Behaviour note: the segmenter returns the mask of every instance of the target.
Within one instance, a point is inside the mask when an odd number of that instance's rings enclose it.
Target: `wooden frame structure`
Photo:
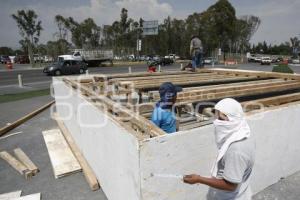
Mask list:
[[[153,125],[149,119],[155,104],[159,99],[158,89],[161,84],[165,82],[171,82],[176,85],[183,87],[183,92],[178,93],[176,107],[179,118],[179,130],[187,130],[202,126],[211,123],[212,115],[207,108],[212,108],[213,104],[223,98],[231,97],[236,98],[244,105],[247,112],[265,107],[276,106],[296,101],[300,101],[300,76],[296,75],[267,72],[249,71],[218,69],[203,69],[195,73],[189,72],[181,72],[172,71],[168,72],[146,73],[137,73],[87,76],[76,78],[78,79],[64,77],[63,81],[74,89],[79,90],[84,97],[101,109],[105,106],[110,116],[115,119],[124,127],[134,134],[137,138],[142,139],[164,135],[164,131]]]

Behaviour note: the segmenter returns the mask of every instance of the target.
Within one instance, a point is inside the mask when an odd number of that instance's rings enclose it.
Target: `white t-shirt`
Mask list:
[[[207,197],[208,200],[251,200],[252,193],[250,186],[250,177],[253,169],[255,158],[255,142],[253,136],[252,137],[236,142],[232,143],[221,160],[218,163],[218,167],[217,178],[224,179],[228,182],[238,184],[236,191],[226,191],[210,188]]]

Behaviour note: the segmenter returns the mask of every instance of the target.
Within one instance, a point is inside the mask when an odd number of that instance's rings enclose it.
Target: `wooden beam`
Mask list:
[[[260,80],[254,77],[242,77],[238,78],[231,78],[213,79],[201,80],[185,81],[179,81],[173,82],[173,84],[184,87],[185,86],[192,86],[192,85],[196,86],[208,84],[224,83],[233,82],[243,81],[258,80]],[[145,92],[144,91],[156,90],[160,87],[161,83],[155,83],[154,81],[154,83],[146,85],[135,85],[133,89]]]
[[[189,82],[194,81],[192,82],[199,81],[213,79],[231,78],[235,78],[236,76],[229,75],[231,76],[223,75],[214,75],[212,76],[209,75],[205,76],[198,76],[186,77],[170,78],[166,77],[162,79],[152,79],[146,80],[148,79],[136,81],[127,80],[125,81],[120,81],[116,83],[118,86],[135,85],[150,85],[154,83],[159,84],[161,84],[165,82],[173,82],[171,83],[178,82]]]
[[[181,74],[195,74],[195,72],[191,72],[183,71],[167,71],[163,72],[156,72],[152,73],[148,72],[142,72],[130,73],[112,74],[103,74],[103,76],[99,76],[95,75],[94,76],[95,81],[104,81],[104,77],[106,81],[107,80],[115,78],[122,78],[139,77],[156,76],[176,75]],[[196,72],[197,73],[212,73],[210,72]]]
[[[32,177],[32,171],[31,171],[23,164],[15,158],[8,153],[9,152],[3,151],[1,152],[0,153],[0,157],[4,160],[12,167],[22,175],[24,175],[25,179],[28,179]]]
[[[100,187],[100,185],[95,174],[82,154],[80,150],[76,144],[71,134],[64,124],[63,121],[60,120],[58,115],[56,112],[55,117],[55,119],[60,129],[63,134],[73,153],[77,159],[83,171],[84,176],[92,191],[95,191],[99,189]]]
[[[249,81],[245,82],[229,83],[220,84],[204,86],[193,87],[189,87],[183,88],[183,91],[181,92],[188,92],[196,90],[210,89],[214,89],[226,87],[237,86],[251,85],[263,83],[272,83],[283,82],[286,80],[280,79],[267,79],[267,80]],[[148,94],[150,96],[154,99],[157,99],[159,94],[159,92],[157,91],[149,91]],[[178,94],[180,94],[179,92]]]
[[[40,113],[51,106],[55,101],[54,100],[50,102],[41,107],[30,113],[19,119],[11,124],[4,127],[0,129],[0,136],[4,135],[5,134],[11,130],[17,127],[28,120]]]
[[[114,78],[109,80],[109,82],[114,83],[112,82],[129,81],[150,81],[154,79],[156,80],[165,79],[165,80],[170,79],[181,78],[198,77],[205,77],[209,76],[218,75],[216,72],[214,73],[205,73],[187,74],[174,75],[156,76],[151,76],[137,77],[119,78]]]
[[[215,100],[228,97],[233,97],[248,96],[255,95],[264,94],[272,92],[278,92],[287,90],[298,89],[300,88],[300,82],[295,82],[297,83],[293,83],[282,85],[277,86],[261,87],[246,89],[229,91],[216,93],[209,93],[200,95],[196,95],[187,97],[178,98],[177,101],[179,105],[182,104],[193,103],[203,101],[211,100]]]
[[[214,68],[216,69],[203,69],[200,71],[205,72],[216,72],[220,74],[229,74],[242,75],[246,75],[262,77],[277,78],[289,79],[294,80],[300,80],[300,75],[298,74],[291,74],[272,72],[252,71],[248,70],[236,70],[230,69],[230,70],[218,68]]]
[[[14,148],[14,153],[15,155],[19,160],[20,161],[30,170],[31,170],[33,175],[36,175],[39,171],[38,167],[32,162],[29,158],[20,148],[16,148],[15,150]]]
[[[264,106],[269,106],[274,105],[278,106],[279,105],[293,102],[298,101],[300,101],[300,92],[298,92],[296,93],[284,95],[280,95],[278,96],[265,98],[253,100],[254,101],[248,101],[242,102],[243,107],[246,108],[246,111],[250,111],[254,109],[257,109],[257,105],[258,107],[261,103]]]

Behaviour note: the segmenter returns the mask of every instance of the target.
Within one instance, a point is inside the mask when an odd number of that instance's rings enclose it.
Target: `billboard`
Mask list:
[[[151,21],[144,21],[143,24],[143,35],[158,35],[158,20],[155,20]]]

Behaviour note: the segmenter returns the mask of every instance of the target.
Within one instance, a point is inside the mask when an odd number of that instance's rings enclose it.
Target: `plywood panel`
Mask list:
[[[81,171],[81,167],[70,149],[63,136],[60,130],[58,129],[52,129],[54,130],[43,131],[43,134],[44,138],[48,151],[53,169],[55,177],[55,178],[59,178],[76,172]]]

